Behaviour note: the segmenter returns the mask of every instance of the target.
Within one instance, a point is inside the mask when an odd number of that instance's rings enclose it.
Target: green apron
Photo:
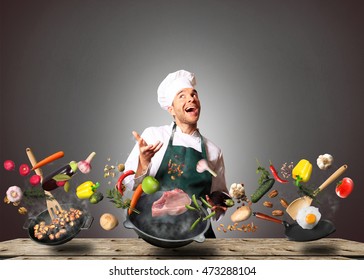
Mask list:
[[[207,159],[206,150],[202,135],[201,138],[201,153],[192,148],[181,146],[173,146],[173,140],[176,129],[176,124],[174,123],[171,136],[165,153],[159,169],[155,177],[159,182],[162,191],[172,190],[173,189],[178,188],[186,192],[190,197],[194,194],[198,197],[205,197],[205,195],[210,193],[212,181],[212,177],[209,172],[197,173],[196,168],[197,162],[202,159]],[[204,237],[211,238],[215,238],[215,234],[210,226]]]

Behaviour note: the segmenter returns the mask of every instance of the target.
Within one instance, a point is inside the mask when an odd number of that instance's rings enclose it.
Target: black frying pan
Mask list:
[[[51,223],[51,219],[49,215],[48,208],[37,216],[29,219],[23,227],[28,230],[28,234],[31,239],[40,244],[47,245],[58,245],[63,244],[69,241],[75,237],[80,231],[85,229],[89,229],[93,221],[93,217],[83,211],[83,215],[80,216],[80,218],[75,220],[75,224],[71,227],[67,228],[67,232],[58,239],[51,240],[47,237],[43,239],[39,239],[35,237],[34,232],[34,226],[42,221],[44,221],[47,225]],[[81,209],[77,205],[65,204],[66,205],[61,205],[62,209],[68,210],[72,207],[76,209]]]
[[[325,237],[336,231],[336,229],[332,222],[328,220],[320,220],[314,228],[310,229],[304,229],[296,222],[290,225],[288,222],[280,220],[262,213],[257,212],[253,212],[254,216],[261,219],[283,224],[285,228],[285,235],[289,240],[294,241],[311,241],[320,239]]]
[[[204,234],[210,226],[210,220],[202,221],[202,219],[192,231],[190,231],[190,227],[197,218],[200,217],[201,213],[197,211],[193,211],[189,210],[182,214],[177,216],[152,217],[151,212],[152,204],[162,196],[163,191],[159,191],[153,194],[143,194],[140,198],[136,207],[140,214],[133,213],[127,216],[124,222],[124,226],[129,229],[133,229],[142,239],[155,246],[166,248],[174,248],[184,246],[194,241],[199,242],[203,242],[205,238]],[[202,206],[203,217],[208,214]]]

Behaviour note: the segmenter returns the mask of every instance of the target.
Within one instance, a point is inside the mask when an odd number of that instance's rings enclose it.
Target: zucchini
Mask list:
[[[267,192],[271,189],[275,182],[275,180],[271,178],[264,181],[258,188],[251,196],[251,201],[254,203],[258,202]]]

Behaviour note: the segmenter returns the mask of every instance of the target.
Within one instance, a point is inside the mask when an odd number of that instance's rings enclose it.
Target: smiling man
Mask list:
[[[196,82],[194,74],[184,70],[180,70],[170,74],[163,80],[158,89],[158,101],[161,107],[173,117],[173,122],[169,125],[148,128],[140,135],[133,130],[133,135],[137,141],[125,164],[126,169],[136,170],[136,175],[125,185],[130,189],[136,187],[148,175],[155,177],[159,182],[162,190],[169,190],[178,188],[188,193],[190,197],[194,194],[198,197],[202,197],[214,191],[222,191],[227,192],[223,155],[221,149],[201,134],[197,126],[201,110],[201,106],[198,94],[195,88]],[[197,162],[202,159],[206,159],[210,168],[216,172],[216,177],[213,177],[208,171],[200,173],[196,171]],[[214,237],[212,230],[205,237]]]

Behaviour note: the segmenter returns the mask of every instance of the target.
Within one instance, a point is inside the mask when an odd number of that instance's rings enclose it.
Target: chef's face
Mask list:
[[[169,107],[168,110],[171,115],[174,116],[176,123],[179,124],[196,125],[199,118],[201,108],[199,98],[196,90],[192,88],[186,88],[178,92],[173,101],[172,106]]]

